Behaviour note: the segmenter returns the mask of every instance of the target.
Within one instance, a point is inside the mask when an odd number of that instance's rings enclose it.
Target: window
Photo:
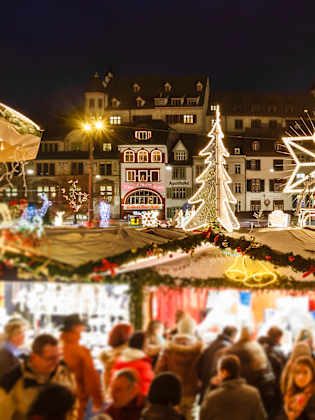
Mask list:
[[[120,102],[117,98],[113,98],[112,101],[112,107],[114,108],[118,108],[120,106]]]
[[[40,144],[40,151],[43,152],[57,152],[58,150],[58,143],[47,143],[43,142],[45,143]]]
[[[36,170],[37,176],[54,176],[55,174],[55,164],[53,163],[47,164],[49,163],[38,163],[36,166]]]
[[[275,159],[277,160],[273,160],[273,167],[274,171],[283,171],[283,160],[281,159]]]
[[[247,191],[250,192],[263,192],[264,190],[264,180],[258,179],[251,179],[247,180]]]
[[[112,165],[111,163],[107,164],[101,163],[99,166],[99,174],[105,176],[111,176],[112,174]]]
[[[186,179],[186,168],[184,167],[173,167],[172,170],[172,179],[178,179],[178,180],[182,179]]]
[[[113,125],[120,125],[121,123],[121,117],[119,116],[110,116],[110,124]]]
[[[241,165],[239,164],[235,164],[234,166],[234,170],[235,174],[241,174]]]
[[[167,208],[167,218],[169,218],[169,219],[174,217],[177,211],[178,213],[178,211],[182,209],[179,207],[169,207],[171,208]]]
[[[179,150],[174,152],[174,159],[177,160],[186,160],[187,158],[186,151]]]
[[[154,150],[151,154],[151,161],[154,162],[161,162],[162,160],[162,156],[160,151],[158,150]]]
[[[134,152],[132,151],[125,151],[124,154],[124,162],[134,162],[135,158],[134,160]]]
[[[197,177],[202,173],[205,168],[205,166],[203,165],[197,165],[196,168],[196,177]]]
[[[159,171],[157,170],[151,170],[150,173],[151,178],[151,182],[158,182],[159,180]]]
[[[112,149],[112,144],[110,143],[103,143],[103,151],[106,152],[110,152]]]
[[[187,105],[197,105],[199,101],[199,97],[197,98],[187,98],[186,101]]]
[[[235,193],[241,193],[241,183],[235,183]]]
[[[155,107],[156,106],[163,106],[167,104],[168,100],[168,98],[154,98]]]
[[[275,145],[274,148],[275,146],[275,151],[282,151],[282,143],[275,143]]]
[[[95,108],[95,99],[91,99],[93,98],[89,99],[89,108]]]
[[[170,92],[172,87],[170,83],[168,82],[167,81],[164,85],[164,88],[166,92]]]
[[[45,193],[49,199],[56,197],[56,186],[52,186],[46,185],[44,186],[38,186],[37,189],[37,194],[38,196],[43,193]]]
[[[196,117],[192,114],[188,114],[190,115],[184,115],[184,124],[193,124],[195,121],[194,122],[195,118],[193,117]]]
[[[270,113],[274,112],[277,112],[277,106],[275,105],[269,105],[267,108],[267,112],[272,112]]]
[[[251,170],[260,170],[261,168],[261,161],[259,159],[255,160],[256,159],[246,160],[246,169]]]
[[[135,180],[135,176],[136,172],[133,170],[127,170],[126,173],[126,181],[130,182],[134,182]]]
[[[282,200],[274,200],[273,203],[273,210],[282,210],[283,212],[284,208],[284,201]]]
[[[72,142],[71,145],[71,151],[81,151],[82,144],[80,143],[82,142]]]
[[[240,155],[240,151],[241,153],[240,148],[236,147],[235,149],[234,147],[234,154],[236,155]]]
[[[136,105],[138,108],[143,107],[146,101],[141,98],[142,97],[137,97],[136,100]]]
[[[133,85],[133,91],[136,93],[140,91],[141,87],[140,88],[139,84],[135,83]]]
[[[110,202],[112,201],[113,195],[113,189],[112,185],[100,185],[99,188],[99,192],[102,197],[104,197],[105,201]]]
[[[269,128],[272,129],[276,128],[278,127],[278,123],[277,120],[269,120]]]
[[[72,162],[71,167],[71,175],[83,175],[83,170],[84,172],[83,162]]]
[[[147,175],[148,175],[146,170],[140,170],[138,174],[138,181],[144,182],[142,181],[147,181]]]
[[[139,140],[147,140],[151,138],[152,136],[152,131],[135,131],[135,138]]]
[[[242,204],[240,200],[238,200],[237,203],[236,208],[236,212],[240,212],[241,210],[241,204]]]
[[[126,198],[125,205],[130,205],[134,206],[137,205],[142,208],[146,206],[155,205],[159,207],[157,208],[162,208],[162,201],[160,197],[157,193],[152,190],[144,189],[140,189],[133,192]]]
[[[142,150],[138,152],[138,162],[141,163],[148,162],[148,152],[144,150]]]
[[[16,197],[18,194],[18,189],[14,187],[13,188],[9,187],[6,188],[1,190],[0,189],[0,194],[8,198]]]
[[[282,192],[283,188],[285,182],[281,179],[270,179],[269,190],[272,192]]]
[[[241,119],[235,119],[234,122],[234,128],[237,129],[243,129],[243,120]]]
[[[177,106],[181,106],[183,104],[184,100],[184,98],[172,98],[171,101],[171,105]]]
[[[173,187],[171,193],[171,198],[174,199],[186,199],[187,197],[187,188],[185,187]]]
[[[203,85],[199,80],[196,84],[196,90],[199,92],[201,92],[203,87]]]
[[[259,200],[251,200],[250,203],[250,211],[260,211],[261,207],[261,201]]]
[[[251,128],[261,128],[261,120],[259,119],[255,119],[251,120]]]
[[[98,108],[102,109],[103,107],[103,101],[100,97],[98,100]]]
[[[260,149],[260,143],[258,141],[254,141],[253,143],[252,141],[251,147],[252,151],[259,151]]]

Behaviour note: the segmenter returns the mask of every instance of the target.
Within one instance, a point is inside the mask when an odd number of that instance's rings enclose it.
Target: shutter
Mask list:
[[[270,183],[269,188],[270,192],[273,192],[274,190],[274,179],[270,179]]]
[[[260,170],[261,168],[261,161],[260,160],[256,160],[256,170]]]
[[[263,178],[261,181],[260,179],[260,192],[264,192],[265,190],[265,185],[264,187],[265,182]]]
[[[247,160],[246,163],[246,169],[251,169],[251,164],[250,160]]]
[[[247,192],[251,192],[251,180],[247,180]]]
[[[167,198],[172,198],[172,188],[167,188]]]

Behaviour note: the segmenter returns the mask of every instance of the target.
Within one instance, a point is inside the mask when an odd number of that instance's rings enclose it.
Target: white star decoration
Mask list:
[[[295,162],[296,166],[291,175],[284,189],[284,192],[289,193],[301,193],[305,186],[305,182],[307,179],[314,178],[314,184],[311,186],[310,191],[315,191],[315,132],[312,136],[294,137],[282,138],[287,148]],[[303,158],[301,161],[301,156]]]

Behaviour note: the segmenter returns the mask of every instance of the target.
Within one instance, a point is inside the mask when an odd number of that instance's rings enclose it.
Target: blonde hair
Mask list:
[[[5,339],[9,341],[13,337],[18,334],[22,331],[27,328],[27,322],[21,319],[20,320],[14,319],[16,320],[10,321],[5,325],[4,330],[4,335]]]
[[[293,395],[297,392],[297,387],[295,383],[295,374],[296,368],[298,365],[302,365],[306,366],[311,370],[312,374],[312,378],[311,383],[314,388],[315,382],[315,364],[311,356],[300,356],[294,360],[291,367],[290,371],[288,375],[287,392]]]

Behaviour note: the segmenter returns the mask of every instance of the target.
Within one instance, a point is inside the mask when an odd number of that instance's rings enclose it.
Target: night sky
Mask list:
[[[270,0],[205,0],[197,1],[173,0],[95,1],[77,0],[26,0],[13,2],[6,1],[1,4],[0,47],[0,101],[17,108],[46,127],[80,105],[87,80],[96,71],[103,75],[109,69],[115,74],[127,75],[206,74],[210,76],[212,88],[219,90],[247,90],[306,91],[315,81],[315,1]]]

